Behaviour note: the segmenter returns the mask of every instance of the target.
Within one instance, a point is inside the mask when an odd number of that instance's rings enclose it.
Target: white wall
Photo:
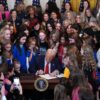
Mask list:
[[[15,2],[17,0],[7,0],[8,6],[9,11],[10,10],[14,8]]]
[[[26,6],[31,5],[32,5],[32,0],[24,0],[24,2]]]
[[[15,0],[7,0],[9,9],[13,9],[15,2]],[[45,8],[45,6],[48,1],[49,0],[40,0],[40,4],[41,4],[43,11]],[[31,5],[32,5],[32,0],[24,0],[24,2],[26,6]],[[60,8],[63,0],[56,0],[56,2],[59,8]]]
[[[49,1],[47,0],[40,0],[40,4],[41,4],[43,11],[45,9],[46,3]],[[64,0],[56,0],[57,6],[60,8],[62,4],[62,1]],[[25,6],[32,4],[32,0],[24,0],[24,3],[27,5]]]
[[[40,1],[43,11],[45,8],[45,6],[48,1],[49,0],[40,0],[41,2]],[[57,5],[60,9],[61,5],[61,1],[64,1],[62,0],[56,0]]]

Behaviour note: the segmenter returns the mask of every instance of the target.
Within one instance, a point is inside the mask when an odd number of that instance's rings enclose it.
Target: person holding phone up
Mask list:
[[[3,84],[4,76],[2,72],[0,72],[0,100],[7,100],[6,96],[5,95],[5,86]]]
[[[23,92],[22,87],[20,81],[20,79],[16,77],[15,77],[12,85],[11,86],[10,91],[11,95],[11,99],[14,100],[23,100]]]

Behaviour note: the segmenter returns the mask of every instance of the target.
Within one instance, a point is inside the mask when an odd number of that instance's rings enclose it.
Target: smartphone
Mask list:
[[[20,83],[20,82],[19,78],[15,77],[17,78],[14,78],[13,84],[14,82],[14,87],[17,88],[17,87]]]

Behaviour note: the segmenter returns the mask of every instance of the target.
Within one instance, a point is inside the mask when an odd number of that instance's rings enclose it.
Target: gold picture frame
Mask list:
[[[43,78],[39,78],[35,80],[34,85],[35,89],[40,92],[43,92],[47,90],[49,85],[49,84],[47,80]]]

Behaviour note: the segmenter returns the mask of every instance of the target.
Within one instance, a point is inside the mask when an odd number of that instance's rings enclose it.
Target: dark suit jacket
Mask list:
[[[31,73],[35,74],[37,70],[35,66],[36,66],[35,56],[33,56],[31,61],[29,63],[29,67],[28,71]]]
[[[17,31],[22,23],[22,20],[21,19],[17,17],[15,21],[15,25],[17,29]],[[12,23],[10,24],[13,24],[13,21],[11,17],[9,21]]]
[[[38,55],[36,58],[36,64],[37,70],[41,69],[44,70],[45,62],[45,56],[41,55]],[[52,72],[57,69],[58,70],[61,72],[61,64],[59,62],[58,57],[55,57],[51,62],[51,72]]]

